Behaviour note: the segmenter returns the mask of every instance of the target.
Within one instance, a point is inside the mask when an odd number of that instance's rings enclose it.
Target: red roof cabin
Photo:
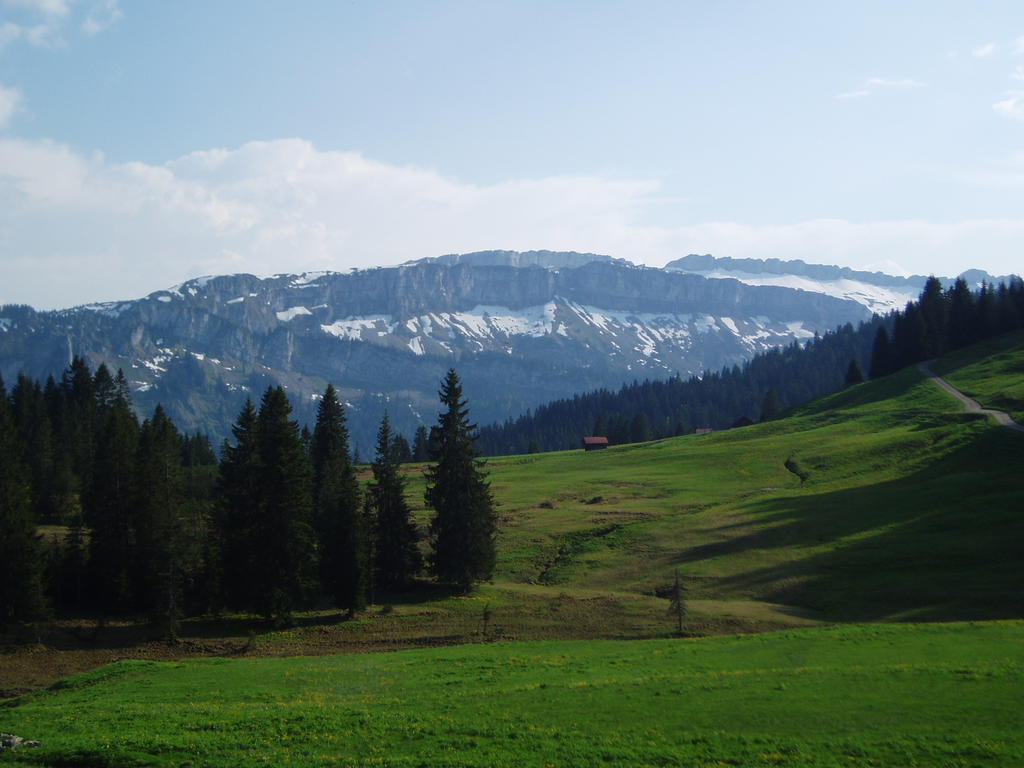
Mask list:
[[[582,437],[582,444],[585,451],[599,450],[609,447],[609,442],[607,437],[599,436]]]

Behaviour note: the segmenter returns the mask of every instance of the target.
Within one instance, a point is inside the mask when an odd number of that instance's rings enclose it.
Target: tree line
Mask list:
[[[486,455],[516,454],[577,448],[583,435],[606,436],[612,444],[639,442],[691,433],[698,428],[723,429],[774,418],[786,409],[865,379],[864,370],[874,378],[959,347],[1022,327],[1024,320],[1024,282],[1015,277],[998,286],[984,284],[974,292],[961,277],[945,290],[938,278],[930,277],[917,301],[909,302],[904,310],[876,316],[856,327],[849,323],[812,339],[764,351],[743,364],[686,378],[677,376],[664,380],[635,381],[615,391],[603,389],[548,403],[517,418],[481,428],[479,446]]]
[[[872,378],[886,375],[909,365],[935,358],[947,352],[1005,333],[1024,328],[1024,282],[1017,276],[997,286],[983,283],[979,291],[972,291],[963,278],[959,278],[946,290],[937,278],[929,277],[917,302],[908,303],[903,311],[894,313],[891,324],[878,328],[874,341],[869,372]]]
[[[345,411],[330,384],[321,398],[313,431],[298,426],[284,388],[269,386],[258,405],[246,401],[218,458],[205,436],[181,434],[160,406],[141,423],[133,409],[123,372],[114,376],[101,364],[93,375],[83,359],[75,358],[58,382],[50,378],[44,386],[21,375],[9,394],[0,379],[0,626],[47,618],[54,610],[103,616],[146,615],[161,634],[174,636],[181,617],[235,610],[252,612],[286,624],[295,610],[326,600],[352,614],[364,608],[378,590],[403,590],[424,572],[465,592],[493,573],[496,525],[491,495],[457,374],[450,370],[440,390],[442,409],[437,426],[422,435],[423,450],[431,450],[425,501],[434,511],[424,537],[413,521],[399,462],[413,451],[391,429],[387,415],[382,419],[367,483],[360,483],[350,450]],[[57,525],[62,537],[40,536],[40,525]]]

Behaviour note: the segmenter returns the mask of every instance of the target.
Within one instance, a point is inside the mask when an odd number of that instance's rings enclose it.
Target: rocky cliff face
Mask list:
[[[312,273],[259,279],[249,274],[200,278],[138,300],[85,306],[56,312],[36,312],[26,307],[0,307],[0,371],[8,382],[21,370],[36,378],[60,374],[72,353],[126,372],[137,404],[146,412],[159,400],[181,426],[224,437],[246,395],[257,398],[271,381],[286,385],[301,419],[310,421],[326,381],[332,381],[348,402],[353,435],[365,455],[382,410],[387,407],[396,427],[409,435],[419,423],[434,423],[439,380],[454,365],[464,379],[474,418],[481,423],[508,418],[554,398],[643,378],[695,373],[741,362],[756,352],[870,316],[860,303],[816,293],[640,267],[590,254],[532,255],[524,260],[504,252],[488,252],[485,257],[429,260],[397,267],[339,273]]]

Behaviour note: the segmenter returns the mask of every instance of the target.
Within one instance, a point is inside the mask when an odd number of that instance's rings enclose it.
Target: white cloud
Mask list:
[[[1024,35],[1016,39],[1013,44],[1013,52],[1018,55],[1024,55]]]
[[[878,89],[905,89],[925,87],[927,84],[911,79],[890,79],[873,77],[867,79],[861,88],[852,91],[836,94],[835,98],[842,99],[862,98],[869,95]]]
[[[3,0],[4,4],[11,7],[24,9],[48,16],[57,17],[62,17],[68,15],[70,8],[70,3],[66,0]]]
[[[976,48],[971,51],[972,56],[979,58],[984,58],[990,56],[996,49],[996,44],[990,42]]]
[[[197,275],[240,272],[262,274],[383,265],[448,252],[494,248],[598,251],[657,266],[690,251],[737,257],[773,257],[857,266],[894,259],[914,271],[958,272],[970,265],[993,269],[995,258],[1018,259],[1024,236],[1024,220],[975,220],[944,225],[926,221],[860,222],[821,220],[759,227],[727,221],[681,226],[653,226],[643,223],[644,213],[657,202],[658,183],[647,180],[611,180],[588,175],[513,180],[489,185],[468,184],[427,169],[386,164],[352,152],[321,151],[302,139],[254,142],[236,148],[194,152],[164,165],[110,162],[99,155],[85,156],[57,142],[0,139],[0,302],[25,302],[44,307],[135,297]],[[994,261],[965,263],[982,253]]]
[[[7,45],[20,37],[23,31],[19,25],[8,21],[0,23],[0,52]]]
[[[66,45],[65,33],[78,27],[86,35],[93,36],[105,30],[123,17],[118,0],[21,0],[0,0],[0,4],[21,12],[20,23],[9,21],[0,22],[0,49],[15,40],[22,39],[34,46],[58,48]]]
[[[9,88],[0,84],[0,128],[4,127],[18,108],[21,101],[22,95],[20,90],[16,88]]]
[[[1005,118],[1024,121],[1024,91],[1010,91],[1003,95],[1007,98],[993,104],[992,109],[999,115]]]
[[[1017,66],[1011,76],[1014,80],[1024,81],[1024,66]]]
[[[91,9],[82,25],[83,30],[88,36],[93,36],[103,31],[122,18],[123,14],[118,5],[118,0],[98,0]]]

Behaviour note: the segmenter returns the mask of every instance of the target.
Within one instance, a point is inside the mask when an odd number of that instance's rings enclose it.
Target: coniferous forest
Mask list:
[[[386,414],[380,427],[370,482],[363,488],[357,480],[344,411],[332,385],[324,391],[312,432],[296,423],[284,388],[269,386],[258,405],[247,401],[218,455],[205,436],[182,434],[159,406],[141,423],[133,409],[126,379],[101,365],[93,372],[77,357],[57,381],[51,377],[43,384],[20,375],[9,390],[0,380],[0,625],[43,619],[54,613],[146,616],[162,635],[173,636],[181,617],[240,609],[286,624],[296,610],[325,600],[352,615],[366,606],[375,589],[402,589],[423,571],[463,591],[492,574],[496,558],[493,502],[479,455],[574,448],[583,434],[605,434],[614,442],[633,442],[686,433],[700,427],[725,428],[776,418],[783,409],[863,380],[865,370],[873,378],[1024,325],[1024,282],[1018,279],[972,292],[962,278],[947,289],[931,277],[918,300],[899,312],[758,355],[745,365],[685,380],[647,381],[552,403],[514,421],[478,430],[470,421],[459,378],[450,370],[440,390],[442,412],[435,427],[418,429],[412,444],[392,431]],[[398,463],[411,459],[428,461],[426,502],[435,515],[423,534],[413,524]],[[425,560],[420,549],[421,538],[429,545]]]
[[[369,485],[361,489],[351,456],[344,410],[330,385],[322,396],[313,433],[299,427],[283,387],[268,387],[259,404],[245,403],[218,458],[205,436],[181,434],[160,406],[141,424],[133,410],[123,373],[113,376],[103,364],[93,374],[83,360],[76,357],[58,382],[51,378],[44,386],[21,375],[10,392],[0,383],[0,626],[45,619],[55,613],[146,617],[161,636],[173,637],[183,616],[247,611],[286,625],[296,610],[327,601],[352,614],[365,607],[374,586],[404,589],[423,570],[419,539],[397,465],[411,453],[408,443],[391,432],[386,415],[381,427]],[[438,497],[474,498],[462,523],[472,528],[475,554],[457,529],[431,537],[432,546],[470,558],[469,570],[437,572],[441,580],[463,589],[490,576],[494,561],[493,514],[470,431],[458,421],[458,434],[446,439],[444,421],[433,431],[440,441],[455,441],[463,451],[432,486]],[[458,400],[459,414],[466,417],[465,401]],[[451,370],[444,386],[459,380]]]
[[[937,278],[931,277],[917,301],[908,303],[904,310],[876,316],[855,328],[849,323],[803,344],[796,342],[758,354],[743,365],[684,379],[651,380],[624,385],[619,391],[601,390],[549,403],[514,420],[481,428],[478,446],[486,455],[506,455],[577,448],[583,435],[607,436],[613,445],[687,434],[701,428],[723,429],[775,418],[782,410],[835,391],[869,374],[874,378],[998,334],[1021,328],[1024,323],[1024,284],[1019,277],[995,287],[984,283],[979,291],[972,291],[962,277],[946,290]]]

